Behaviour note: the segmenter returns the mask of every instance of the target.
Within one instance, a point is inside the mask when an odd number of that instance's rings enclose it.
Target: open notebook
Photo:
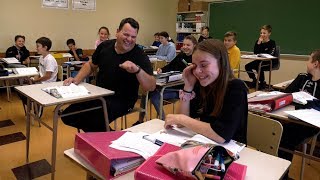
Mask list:
[[[165,129],[157,132],[153,134],[150,134],[142,132],[137,133],[127,132],[118,139],[112,142],[111,147],[120,150],[128,151],[133,152],[139,154],[146,159],[150,157],[155,154],[158,149],[160,148],[159,144],[147,140],[142,136],[148,135],[151,139],[155,139],[162,142],[168,143],[173,145],[180,146],[187,141],[191,140],[196,141],[200,143],[207,144],[213,144],[222,146],[230,151],[235,154],[238,154],[245,146],[245,145],[232,140],[229,143],[219,144],[199,134],[197,134],[186,128],[179,128],[175,127],[172,129]]]
[[[90,94],[90,93],[84,86],[76,85],[72,83],[68,86],[58,86],[43,88],[42,90],[53,96],[57,98],[68,98],[81,96]]]

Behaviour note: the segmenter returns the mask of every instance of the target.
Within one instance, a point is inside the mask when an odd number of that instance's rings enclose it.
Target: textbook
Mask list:
[[[155,75],[156,79],[156,81],[158,84],[161,83],[166,83],[175,81],[182,80],[182,73],[178,71],[170,71],[172,72],[160,73]]]
[[[68,86],[58,86],[43,88],[42,90],[46,92],[54,97],[59,98],[68,98],[80,96],[91,94],[90,93],[84,86],[76,85],[72,83]]]
[[[146,159],[154,155],[159,149],[163,143],[171,144],[179,147],[186,142],[190,141],[197,142],[200,144],[213,144],[222,146],[230,151],[235,154],[238,154],[243,149],[245,145],[232,140],[230,142],[219,144],[204,136],[196,133],[184,127],[184,128],[173,127],[172,129],[164,129],[152,134],[148,134],[143,132],[134,133],[130,132],[127,132],[119,138],[117,140],[113,141],[110,147],[120,150],[123,150],[137,153]],[[143,137],[148,135],[148,139]],[[160,141],[162,143],[156,143]]]
[[[311,101],[315,99],[318,99],[308,93],[303,91],[298,91],[300,92],[296,92],[292,93],[293,97],[293,102],[304,105],[308,104],[307,103],[307,101]]]
[[[11,58],[1,58],[5,63],[10,64],[20,64],[20,62],[18,61],[19,60],[14,57],[9,57]]]
[[[38,74],[38,69],[37,71],[36,67],[28,67],[24,68],[14,68],[13,71],[15,74],[25,75],[34,74]]]

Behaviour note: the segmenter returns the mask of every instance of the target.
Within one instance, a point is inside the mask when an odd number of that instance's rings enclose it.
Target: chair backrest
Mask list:
[[[58,72],[57,77],[57,81],[63,81],[63,67],[60,65],[58,65]]]
[[[249,112],[248,115],[247,139],[247,145],[248,145],[255,148],[260,151],[276,156],[277,156],[279,146],[282,135],[283,129],[282,124],[278,121]]]
[[[278,57],[278,63],[274,65],[273,64],[272,70],[278,70],[280,67],[280,46],[276,46],[275,53],[275,57]]]

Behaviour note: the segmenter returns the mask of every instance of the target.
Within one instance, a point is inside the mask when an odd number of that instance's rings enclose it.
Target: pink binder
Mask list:
[[[76,134],[74,148],[76,153],[80,155],[84,159],[92,166],[106,179],[110,179],[114,178],[110,173],[111,160],[122,159],[140,157],[138,154],[130,152],[118,150],[110,147],[111,142],[117,139],[125,133],[124,131],[117,131],[115,132],[106,132],[84,133],[80,133]]]

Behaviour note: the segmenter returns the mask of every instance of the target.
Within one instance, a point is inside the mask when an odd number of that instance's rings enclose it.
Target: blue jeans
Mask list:
[[[158,115],[160,114],[160,91],[156,89],[155,91],[149,92],[149,98],[151,99],[151,103],[152,103],[156,110]],[[179,94],[178,89],[173,89],[167,88],[169,89],[165,89],[163,93],[163,98],[164,100],[173,99],[179,99]],[[146,100],[146,96],[142,96],[141,100],[140,107],[145,109],[146,103],[145,105]],[[140,113],[139,116],[139,121],[142,122],[145,115],[145,113]],[[162,117],[160,117],[163,121],[165,118],[165,114],[162,108]]]

